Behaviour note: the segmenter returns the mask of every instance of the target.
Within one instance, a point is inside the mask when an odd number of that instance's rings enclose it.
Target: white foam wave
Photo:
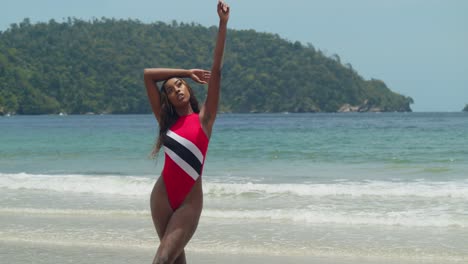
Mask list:
[[[206,195],[221,196],[256,195],[265,196],[287,196],[291,195],[305,197],[341,196],[360,197],[365,196],[398,197],[448,198],[468,199],[468,180],[460,181],[435,182],[431,181],[397,182],[389,181],[339,182],[308,184],[268,184],[246,183],[211,183],[205,179],[204,188]],[[156,178],[128,176],[67,175],[47,175],[22,173],[16,174],[0,174],[0,188],[16,190],[40,190],[61,192],[105,194],[128,196],[149,196]]]
[[[86,209],[66,209],[44,208],[18,208],[6,207],[4,208],[0,208],[0,214],[9,214],[32,215],[37,215],[60,216],[150,216],[151,214],[149,210],[112,210]]]
[[[0,188],[4,188],[16,190],[24,189],[31,190],[41,190],[61,192],[80,193],[111,194],[131,196],[147,196],[151,191],[155,180],[149,178],[129,176],[102,176],[80,175],[47,175],[20,173],[18,174],[0,174]]]
[[[251,183],[241,184],[229,184],[219,183],[207,184],[205,188],[206,193],[220,196],[227,195],[257,194],[262,195],[285,195],[310,196],[351,196],[355,197],[366,196],[397,196],[415,196],[431,198],[444,197],[448,197],[468,199],[468,181],[450,182],[396,182],[370,181],[368,182],[342,182],[322,184],[255,184]]]
[[[65,239],[58,235],[52,238],[49,237],[43,238],[36,235],[31,236],[27,237],[6,236],[0,237],[0,241],[6,243],[19,243],[24,245],[26,243],[35,244],[39,244],[52,246],[65,247],[87,247],[101,249],[103,248],[129,250],[127,249],[140,250],[149,250],[154,251],[155,246],[153,241],[137,241],[140,243],[132,243],[128,241],[120,240],[122,241],[98,241],[78,239]],[[60,240],[56,238],[61,237]]]
[[[322,224],[355,225],[392,226],[421,227],[459,227],[463,228],[468,227],[466,220],[453,219],[453,217],[445,215],[435,216],[430,216],[414,212],[386,212],[382,213],[372,212],[365,212],[357,213],[353,212],[321,211],[316,211],[304,209],[279,209],[275,210],[233,210],[229,211],[219,210],[207,210],[203,211],[202,215],[211,218],[234,219],[239,219],[265,221],[301,222],[311,224]]]
[[[455,227],[464,228],[468,227],[466,219],[456,219],[452,216],[442,214],[437,216],[424,214],[425,213],[420,211],[382,212],[351,212],[329,211],[320,211],[309,209],[282,209],[260,210],[218,210],[209,208],[202,211],[202,217],[220,219],[221,221],[233,219],[260,222],[267,222],[276,221],[294,223],[320,224],[357,225],[386,226],[427,227]],[[0,214],[40,215],[53,216],[119,216],[150,217],[151,214],[149,210],[109,210],[87,209],[56,209],[46,208],[42,209],[36,208],[0,208]]]

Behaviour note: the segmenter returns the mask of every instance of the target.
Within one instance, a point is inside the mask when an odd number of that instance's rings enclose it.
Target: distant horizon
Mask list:
[[[378,79],[384,81],[392,91],[413,98],[415,103],[411,105],[413,112],[461,112],[468,102],[468,27],[464,26],[468,24],[468,2],[456,0],[442,2],[417,0],[411,1],[397,0],[390,2],[378,2],[367,0],[359,0],[347,3],[337,0],[330,0],[325,3],[318,1],[292,0],[286,5],[280,0],[258,0],[251,3],[227,1],[231,6],[232,13],[228,27],[237,30],[254,30],[258,32],[276,34],[283,39],[293,42],[298,41],[305,45],[309,43],[329,56],[336,54],[340,57],[343,64],[348,63],[365,79]],[[65,22],[68,17],[89,21],[102,18],[127,19],[138,20],[145,24],[159,22],[170,23],[174,20],[180,23],[194,23],[209,27],[217,24],[217,16],[213,7],[217,1],[211,0],[189,1],[185,0],[171,1],[160,1],[138,0],[131,1],[119,0],[109,3],[86,0],[68,3],[56,0],[47,0],[42,2],[24,1],[12,1],[5,3],[0,11],[0,31],[5,31],[12,24],[18,24],[26,17],[34,24],[38,22],[48,22],[51,18],[60,23]],[[28,9],[23,8],[26,3]]]

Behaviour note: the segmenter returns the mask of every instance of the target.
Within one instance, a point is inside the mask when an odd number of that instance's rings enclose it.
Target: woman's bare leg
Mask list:
[[[182,206],[173,212],[168,201],[164,183],[161,177],[156,183],[151,196],[151,208],[153,220],[159,237],[161,242],[155,257],[152,263],[163,263],[186,264],[184,248],[193,235],[197,227],[202,208],[203,202],[201,180],[201,176],[197,181],[190,192],[187,196]]]

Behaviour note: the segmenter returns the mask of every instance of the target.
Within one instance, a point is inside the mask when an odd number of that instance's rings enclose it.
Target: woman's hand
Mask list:
[[[227,23],[227,22],[229,18],[230,8],[224,1],[220,0],[218,2],[217,10],[220,20],[220,22]]]
[[[194,81],[201,84],[207,84],[209,80],[211,75],[210,71],[203,70],[199,69],[191,69],[190,72],[190,78]]]

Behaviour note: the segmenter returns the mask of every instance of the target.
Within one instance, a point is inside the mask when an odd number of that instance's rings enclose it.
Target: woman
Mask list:
[[[219,28],[211,72],[197,69],[190,70],[157,68],[144,70],[144,78],[148,96],[153,112],[159,124],[160,130],[154,153],[157,153],[162,146],[165,152],[165,162],[161,177],[156,182],[151,195],[150,202],[153,221],[160,240],[160,244],[155,257],[153,263],[186,263],[184,248],[187,244],[196,230],[202,209],[203,199],[201,175],[210,136],[217,112],[220,91],[221,67],[229,15],[229,6],[220,0],[216,8],[220,19]],[[208,90],[205,103],[200,108],[192,90],[182,78],[186,76],[201,84],[208,84]],[[157,85],[157,81],[164,81],[159,92]]]

